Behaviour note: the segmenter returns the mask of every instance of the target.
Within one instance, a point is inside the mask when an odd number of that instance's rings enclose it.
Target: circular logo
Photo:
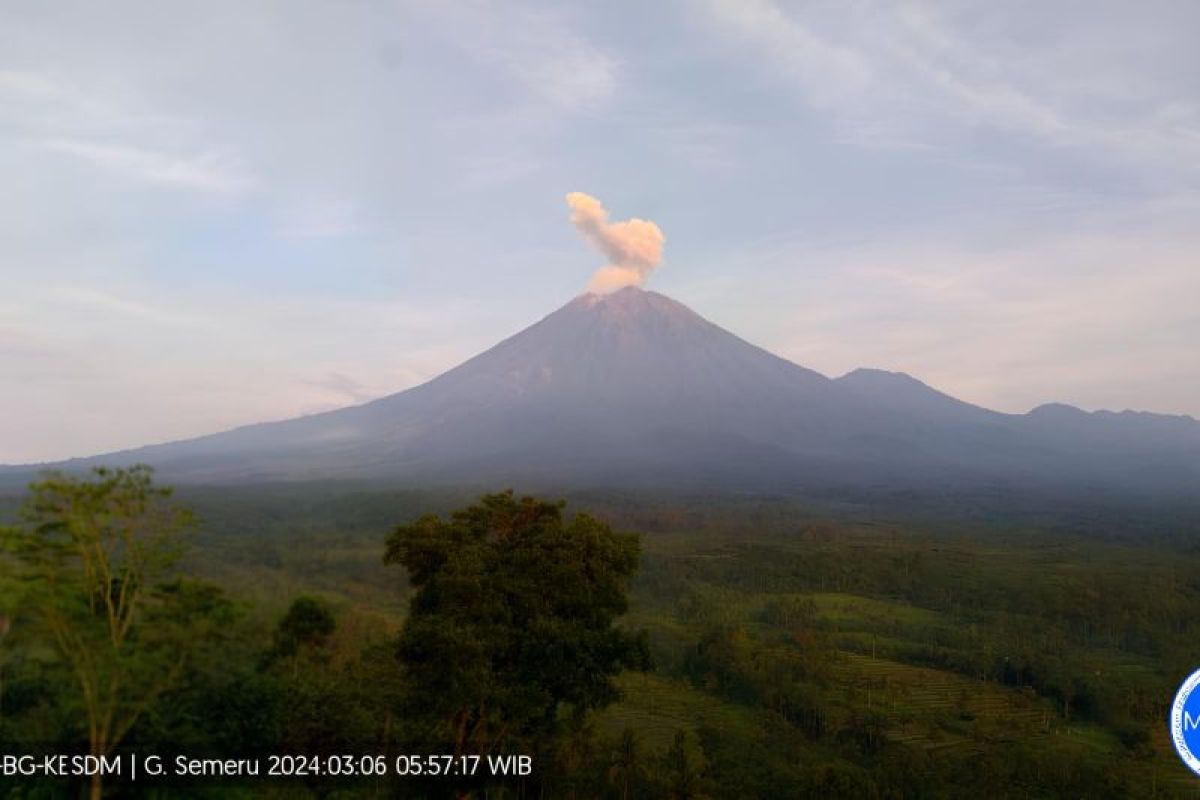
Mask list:
[[[1191,770],[1200,776],[1200,690],[1200,670],[1196,670],[1184,681],[1177,692],[1172,706],[1170,718],[1170,731],[1174,746],[1180,757]]]

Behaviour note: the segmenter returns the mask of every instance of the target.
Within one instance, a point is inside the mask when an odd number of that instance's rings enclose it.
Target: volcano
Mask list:
[[[757,348],[662,294],[631,287],[608,294],[584,294],[530,327],[424,384],[365,404],[290,420],[248,426],[209,436],[72,461],[62,465],[150,463],[169,481],[216,482],[357,478],[397,480],[409,484],[469,482],[530,482],[585,486],[717,486],[738,490],[779,490],[833,485],[1050,484],[1195,487],[1200,484],[1200,424],[1191,418],[1128,412],[1087,412],[1064,405],[1043,406],[1027,414],[1003,414],[956,400],[902,373],[861,369],[834,380]]]

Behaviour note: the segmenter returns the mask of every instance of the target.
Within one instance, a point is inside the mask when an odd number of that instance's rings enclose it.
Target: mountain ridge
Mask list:
[[[1200,484],[1200,423],[1166,415],[1087,412],[1049,403],[1023,414],[1005,414],[958,400],[906,374],[863,368],[832,379],[747,342],[665,295],[628,286],[609,295],[584,294],[490,348],[418,386],[355,406],[273,422],[257,423],[199,437],[57,463],[65,468],[145,460],[173,480],[207,482],[367,476],[412,481],[496,480],[552,477],[565,483],[694,483],[753,488],[825,481],[836,483],[972,481],[998,483],[1076,480],[1107,485],[1136,482],[1149,473],[1159,482]]]

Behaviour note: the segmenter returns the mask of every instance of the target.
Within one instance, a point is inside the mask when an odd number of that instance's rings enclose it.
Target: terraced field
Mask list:
[[[602,732],[618,734],[626,727],[636,731],[642,742],[652,749],[662,750],[669,746],[676,732],[681,729],[694,730],[706,725],[752,738],[761,735],[761,714],[755,710],[725,701],[707,693],[657,675],[627,673],[621,677],[619,684],[624,696],[621,701],[598,716],[597,725]]]
[[[1051,704],[1015,690],[963,677],[952,673],[854,653],[845,653],[834,674],[837,682],[853,705],[884,715],[888,722],[889,738],[907,745],[931,749],[954,747],[977,747],[991,741],[1051,733],[1058,716]]]

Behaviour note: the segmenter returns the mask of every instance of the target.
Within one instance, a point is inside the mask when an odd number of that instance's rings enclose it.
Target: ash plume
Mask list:
[[[597,270],[589,280],[588,291],[604,294],[629,285],[640,286],[660,263],[665,236],[654,222],[636,218],[615,222],[609,222],[607,211],[599,200],[582,192],[571,192],[566,195],[566,201],[571,211],[570,220],[584,238],[608,258],[609,264]]]

